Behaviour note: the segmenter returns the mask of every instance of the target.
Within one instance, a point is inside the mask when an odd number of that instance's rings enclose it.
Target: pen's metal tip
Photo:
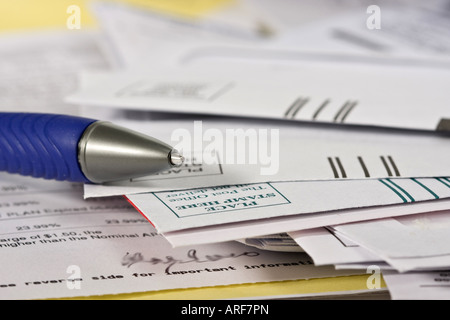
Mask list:
[[[184,157],[175,149],[171,151],[169,157],[171,164],[178,167],[179,166],[181,166],[184,162]]]

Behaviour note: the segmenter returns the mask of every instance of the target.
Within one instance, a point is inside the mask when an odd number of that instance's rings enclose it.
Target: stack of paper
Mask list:
[[[65,42],[62,34],[34,38],[37,43],[54,43],[55,51],[31,44],[24,36],[0,42],[0,54],[10,57],[13,49],[41,57],[36,65],[48,70],[45,90],[29,79],[39,73],[38,67],[24,80],[19,74],[24,57],[15,55],[16,67],[8,69],[8,80],[0,82],[2,109],[15,109],[19,102],[25,108],[43,110],[42,103],[55,112],[72,112],[108,120],[155,137],[176,147],[187,158],[184,166],[147,177],[98,185],[79,186],[4,175],[1,186],[0,218],[5,220],[1,228],[0,248],[5,264],[15,259],[24,263],[30,259],[44,260],[44,255],[30,254],[29,248],[63,257],[51,268],[38,267],[25,278],[13,263],[0,281],[10,284],[8,298],[63,297],[155,291],[173,289],[286,281],[286,292],[266,295],[282,297],[303,297],[389,291],[391,299],[450,299],[447,282],[450,265],[448,242],[450,203],[450,113],[448,84],[450,80],[448,5],[441,1],[367,4],[320,2],[247,0],[226,4],[222,1],[193,10],[160,13],[135,3],[93,3],[90,9],[101,30],[77,30],[78,42]],[[310,290],[298,283],[298,291],[289,291],[289,281],[316,278],[318,287]],[[344,288],[337,282],[341,275],[364,282]],[[228,298],[255,297],[254,291],[219,296]],[[318,280],[326,278],[335,285],[323,290]],[[21,86],[35,95],[18,95],[14,86]],[[64,74],[57,61],[70,61]],[[70,77],[72,82],[63,88],[59,79]],[[62,98],[69,109],[57,109]],[[53,288],[43,296],[41,286]]]

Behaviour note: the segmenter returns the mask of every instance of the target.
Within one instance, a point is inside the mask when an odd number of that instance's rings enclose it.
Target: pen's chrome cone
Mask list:
[[[184,162],[184,157],[175,149],[171,151],[170,156],[169,158],[172,165],[177,166],[177,167],[182,165]]]
[[[95,123],[86,129],[84,134],[79,143],[79,161],[82,171],[88,180],[95,183],[100,183],[125,180],[151,175],[161,172],[182,164],[184,159],[179,153],[170,146],[156,139],[128,129],[120,127],[110,123],[101,121]]]

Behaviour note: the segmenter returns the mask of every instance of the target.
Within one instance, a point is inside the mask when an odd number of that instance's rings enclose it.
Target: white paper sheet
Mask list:
[[[372,54],[382,56],[422,59],[437,59],[448,60],[449,44],[450,35],[448,29],[448,5],[446,1],[437,0],[424,2],[420,1],[390,2],[379,1],[367,2],[364,7],[353,10],[310,25],[306,28],[296,28],[279,41],[279,45],[292,46],[299,45],[312,49],[326,49],[330,51],[338,49],[356,52],[364,52],[368,55]]]
[[[192,49],[205,44],[242,44],[257,41],[259,36],[252,27],[252,23],[241,18],[244,26],[240,27],[231,21],[217,21],[221,18],[212,16],[207,22],[203,19],[185,19],[171,15],[154,12],[119,3],[98,3],[93,3],[91,7],[108,41],[109,55],[116,65],[122,67],[135,67],[139,68],[153,66],[171,65],[180,59],[180,55]]]
[[[414,270],[445,269],[450,267],[450,249],[448,248],[450,223],[450,213],[448,210],[443,212],[433,213],[424,213],[416,215],[378,220],[345,225],[335,226],[336,230],[343,233],[355,242],[373,252],[396,269],[401,272]]]
[[[371,262],[371,263],[381,261],[379,257],[363,248],[359,246],[355,243],[338,234],[329,228],[317,228],[291,232],[288,234],[309,254],[316,265],[330,265],[350,263]]]
[[[446,300],[450,299],[450,292],[448,288],[448,284],[450,280],[450,272],[442,270],[444,271],[420,272],[399,273],[394,271],[383,271],[383,277],[388,287],[392,299],[397,300]]]
[[[368,268],[372,268],[383,272],[386,271],[390,271],[395,270],[393,267],[386,263],[382,261],[375,261],[377,262],[357,263],[350,263],[338,264],[334,265],[336,270],[368,270]]]
[[[190,244],[198,244],[211,243],[264,235],[283,232],[291,232],[295,231],[348,223],[358,221],[364,221],[375,219],[434,211],[441,211],[448,210],[450,202],[447,198],[439,201],[425,202],[421,202],[405,205],[380,206],[355,209],[347,209],[322,213],[304,214],[265,219],[218,225],[208,227],[188,229],[179,231],[169,232],[164,234],[165,238],[174,246],[184,246]]]

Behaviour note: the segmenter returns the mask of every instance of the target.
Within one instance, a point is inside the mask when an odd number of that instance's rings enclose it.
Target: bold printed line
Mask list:
[[[380,158],[386,170],[388,175],[391,176],[392,176],[392,173],[384,157],[382,156],[380,156]]]
[[[449,181],[445,178],[435,178],[436,180],[440,182],[446,186],[450,188],[450,184],[448,184],[444,181]],[[445,179],[446,180],[441,180],[441,179]]]
[[[415,202],[415,199],[404,189],[390,179],[385,179],[392,184],[400,190],[413,202]]]
[[[396,176],[401,176],[397,167],[392,157],[390,156],[388,156],[388,159],[394,170]]]
[[[302,99],[298,102],[296,107],[293,113],[292,114],[291,118],[293,119],[301,108],[309,101],[309,98],[305,98],[303,99]]]
[[[370,174],[361,156],[358,156],[358,160],[363,170],[365,177],[370,177]]]
[[[333,159],[330,157],[328,157],[328,160],[333,172],[335,178],[339,178],[339,176],[335,166],[333,162]]]
[[[272,188],[290,204],[292,202],[284,196],[285,195],[281,193],[278,189],[274,187],[271,183],[267,182],[267,186],[268,185]]]
[[[354,108],[357,104],[357,102],[355,101],[353,102],[352,102],[343,115],[340,121],[340,122],[344,122],[344,121],[348,115]]]
[[[284,115],[284,117],[286,117],[287,118],[289,114],[297,104],[299,100],[303,99],[300,97],[301,98],[297,98],[290,106],[286,111]]]
[[[309,98],[298,97],[290,106],[286,111],[284,115],[285,118],[294,118],[295,116],[298,112],[309,100]]]
[[[384,181],[381,179],[378,180],[390,189],[402,199],[404,203],[407,203],[408,202],[406,198],[402,195],[395,189],[388,184]]]
[[[411,178],[412,182],[413,181],[419,185],[427,191],[432,195],[433,195],[435,199],[439,199],[439,196],[435,193],[429,188],[416,179],[415,178]]]
[[[329,104],[330,100],[328,99],[324,101],[315,112],[312,119],[315,120],[316,120],[316,119],[322,110]]]
[[[341,172],[342,178],[347,178],[347,176],[342,164],[339,158],[340,157],[335,157],[335,159]]]
[[[349,104],[349,101],[346,101],[342,107],[341,107],[337,113],[334,118],[334,120],[336,123],[338,119],[342,112],[346,109]]]

